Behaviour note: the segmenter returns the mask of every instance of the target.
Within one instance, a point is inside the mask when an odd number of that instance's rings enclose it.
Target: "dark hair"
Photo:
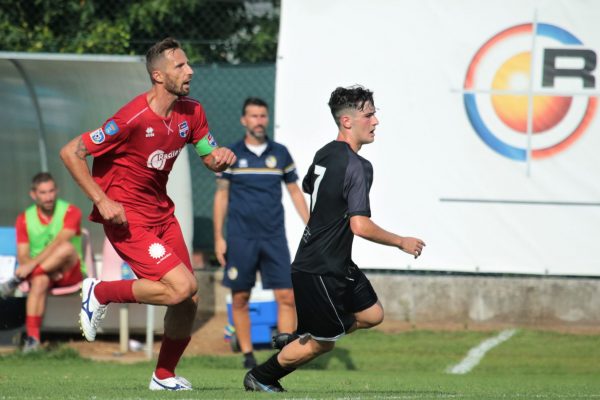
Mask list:
[[[252,105],[263,107],[267,108],[268,111],[268,105],[265,101],[260,98],[256,97],[247,97],[243,104],[242,111],[242,116],[244,116],[245,115],[247,106]]]
[[[156,64],[159,59],[163,57],[165,51],[170,50],[180,49],[181,47],[178,41],[171,37],[168,37],[156,43],[151,47],[149,48],[146,54],[146,67],[152,81],[152,71],[156,69]]]
[[[347,88],[342,87],[338,87],[332,92],[328,104],[335,122],[339,128],[340,124],[339,118],[344,110],[352,109],[362,111],[366,103],[369,102],[374,106],[373,96],[373,92],[359,85],[355,85]]]
[[[52,175],[48,172],[39,172],[32,178],[31,185],[31,190],[36,190],[39,184],[50,181],[55,182],[55,181]]]

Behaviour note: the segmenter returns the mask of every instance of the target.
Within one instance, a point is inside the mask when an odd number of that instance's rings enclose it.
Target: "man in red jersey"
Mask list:
[[[16,234],[18,267],[13,278],[0,285],[0,298],[13,292],[23,280],[27,280],[30,286],[26,304],[26,318],[25,323],[27,336],[23,348],[24,353],[38,350],[40,346],[40,331],[45,310],[47,296],[51,288],[76,285],[83,280],[84,265],[81,238],[81,210],[76,206],[58,198],[58,189],[52,175],[47,172],[40,172],[33,177],[29,194],[34,203],[17,216],[15,227]]]
[[[165,330],[156,368],[149,384],[150,390],[191,390],[191,385],[186,379],[175,375],[175,368],[189,341],[196,311],[197,287],[188,252],[178,223],[174,215],[174,206],[166,191],[167,179],[176,158],[186,144],[192,144],[208,169],[218,173],[235,163],[235,156],[229,149],[218,146],[210,133],[203,107],[197,101],[188,97],[193,71],[184,52],[176,40],[168,38],[154,45],[147,51],[146,64],[152,83],[151,89],[133,99],[97,129],[77,137],[64,146],[60,154],[63,161],[75,180],[94,204],[90,220],[103,224],[106,235],[119,255],[130,265],[139,279],[115,281],[84,280],[82,291],[81,327],[87,340],[94,341],[99,321],[103,318],[109,303],[140,303],[164,305],[168,307],[164,322]],[[94,160],[91,175],[85,158],[92,154]]]

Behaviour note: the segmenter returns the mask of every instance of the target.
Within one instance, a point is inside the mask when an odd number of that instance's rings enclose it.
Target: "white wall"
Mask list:
[[[544,49],[583,49],[594,54],[600,53],[600,2],[589,1],[477,0],[428,1],[386,0],[362,1],[354,0],[283,0],[277,68],[275,134],[277,140],[288,146],[297,164],[301,180],[316,150],[335,138],[337,133],[326,102],[335,87],[360,83],[374,91],[380,122],[375,143],[364,147],[360,154],[373,162],[375,177],[371,195],[372,220],[399,234],[422,237],[428,246],[418,261],[395,249],[379,246],[357,238],[352,257],[361,267],[573,275],[600,275],[600,161],[600,128],[594,108],[600,77],[596,67],[591,73],[596,82],[592,87],[583,87],[581,78],[558,78],[552,87],[541,86]],[[503,108],[510,118],[523,111],[527,123],[528,95],[542,91],[554,101],[556,94],[573,98],[564,115],[547,130],[531,135],[531,127],[521,134],[500,119],[490,100],[490,90],[503,88],[492,82],[504,70],[508,94],[525,96],[525,107],[514,101]],[[472,90],[483,124],[501,144],[495,151],[478,133],[470,121],[465,107],[466,89]],[[286,221],[290,250],[295,253],[303,227],[286,197]],[[532,52],[534,64],[519,75],[518,68],[501,66],[516,54]],[[577,56],[557,59],[556,68],[582,69],[584,60]],[[556,115],[559,109],[536,104],[534,123]],[[525,23],[538,28],[538,34],[520,33],[515,27]],[[510,145],[525,159],[511,158],[506,155]],[[546,148],[557,150],[553,155],[539,158]],[[472,85],[464,80],[471,64]],[[574,35],[582,43],[572,46],[569,34]],[[495,36],[507,29],[506,36]]]

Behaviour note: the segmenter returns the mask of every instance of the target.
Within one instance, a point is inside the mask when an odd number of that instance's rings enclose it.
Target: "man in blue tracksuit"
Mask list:
[[[283,206],[281,202],[283,182],[289,192],[294,205],[304,223],[308,221],[308,208],[302,192],[296,182],[298,178],[293,160],[286,147],[269,139],[266,133],[269,120],[267,103],[258,98],[248,98],[243,104],[241,122],[246,131],[244,138],[231,147],[237,158],[237,162],[218,176],[214,204],[214,227],[215,253],[220,264],[225,267],[223,284],[232,289],[232,316],[241,350],[244,354],[244,368],[251,368],[256,366],[250,334],[249,301],[251,290],[255,283],[256,271],[260,270],[263,288],[273,289],[278,306],[278,331],[283,332],[293,332],[296,328],[296,317],[290,273],[290,257],[285,234]],[[227,241],[224,236],[223,227],[227,216]]]

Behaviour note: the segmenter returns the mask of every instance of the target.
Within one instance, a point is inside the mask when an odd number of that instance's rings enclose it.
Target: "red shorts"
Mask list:
[[[191,273],[192,271],[190,257],[178,221],[173,217],[164,224],[155,226],[140,226],[104,224],[104,230],[107,237],[120,257],[129,264],[138,278],[144,278],[155,281],[159,280],[168,272],[180,264],[184,264]]]
[[[64,272],[61,279],[57,281],[51,282],[51,287],[66,287],[74,285],[79,283],[83,280],[83,276],[81,270],[81,265],[79,259],[68,271]]]
[[[81,271],[81,267],[80,260],[76,260],[78,261],[66,271],[62,273],[62,278],[56,281],[50,280],[49,288],[60,287],[66,287],[75,285],[79,283],[83,280],[83,275]],[[44,273],[39,264],[26,279],[29,283],[35,274]],[[26,286],[24,290],[28,290]]]

